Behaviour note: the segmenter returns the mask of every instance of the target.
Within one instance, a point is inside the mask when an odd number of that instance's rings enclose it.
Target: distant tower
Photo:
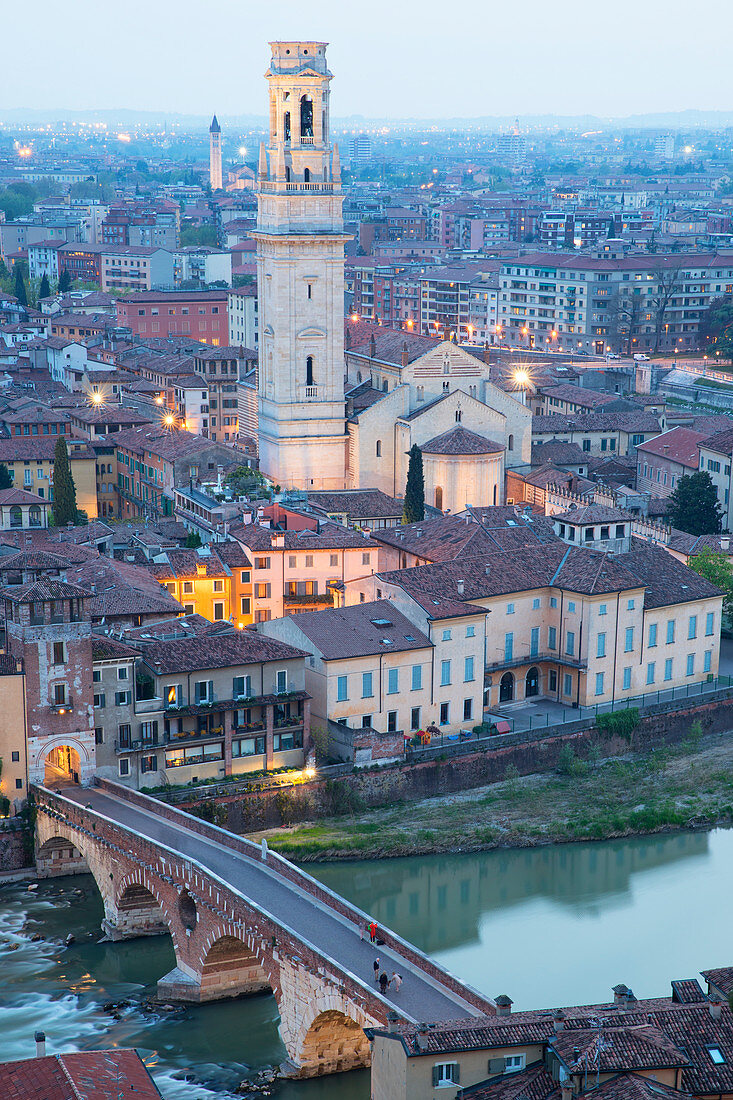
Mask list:
[[[343,231],[341,176],[338,147],[329,143],[329,84],[332,77],[326,65],[326,44],[321,42],[273,42],[271,63],[266,75],[269,85],[269,146],[261,146],[257,184],[258,199],[257,244],[259,322],[259,469],[285,487],[335,489],[345,487],[344,330],[344,244],[349,238]]]
[[[222,189],[222,166],[221,143],[221,129],[215,114],[210,127],[210,184],[213,191]]]

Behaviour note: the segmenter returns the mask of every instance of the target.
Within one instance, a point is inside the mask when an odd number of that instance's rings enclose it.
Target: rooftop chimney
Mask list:
[[[34,1036],[36,1047],[36,1057],[41,1058],[46,1056],[46,1036],[44,1031],[37,1031]]]
[[[623,984],[619,984],[613,987],[614,1001],[615,1006],[623,1003],[628,992],[628,987]]]
[[[720,542],[721,551],[728,552],[730,548],[730,536],[722,536]]]
[[[511,999],[505,994],[495,997],[495,1002],[497,1010],[497,1015],[502,1016],[507,1016],[511,1014],[511,1007],[513,1003]]]
[[[408,366],[408,350],[406,341],[402,344],[401,357],[401,365],[403,368]]]
[[[459,579],[457,582],[457,593],[462,596],[464,594],[465,584],[463,579]]]
[[[388,1025],[388,1031],[391,1033],[395,1033],[397,1030],[397,1026],[399,1018],[397,1013],[393,1010],[390,1010],[387,1017]]]
[[[722,1010],[722,1002],[717,995],[711,995],[709,998],[709,1009],[712,1019],[716,1021],[720,1019]]]
[[[555,1033],[559,1033],[564,1029],[565,1015],[561,1008],[554,1013],[553,1020],[553,1025]]]

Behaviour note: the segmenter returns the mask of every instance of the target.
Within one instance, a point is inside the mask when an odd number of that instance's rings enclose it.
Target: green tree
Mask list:
[[[27,306],[28,302],[27,293],[22,270],[17,264],[15,270],[14,287],[13,294],[21,305]]]
[[[217,232],[215,226],[211,225],[202,225],[200,226],[186,227],[181,230],[180,235],[180,240],[181,246],[185,246],[202,245],[216,247],[218,244]]]
[[[196,532],[190,532],[185,541],[185,547],[191,549],[197,549],[201,547],[202,543],[200,535]]]
[[[50,296],[50,285],[47,274],[44,272],[41,278],[39,293],[39,299],[43,299]]]
[[[721,511],[714,485],[707,471],[699,471],[689,476],[684,476],[679,479],[676,487],[668,498],[668,509],[667,518],[671,526],[694,535],[715,534],[721,530]]]
[[[733,298],[729,296],[723,296],[713,299],[708,307],[701,316],[699,326],[699,340],[702,347],[712,346],[733,323]]]
[[[688,560],[688,564],[695,572],[704,577],[717,587],[723,591],[723,614],[729,618],[733,615],[733,567],[727,554],[715,551],[706,546],[701,552]]]
[[[425,516],[424,478],[422,455],[419,447],[415,443],[410,450],[403,513],[403,523],[410,523],[422,521]]]
[[[13,487],[13,482],[11,478],[7,467],[4,463],[0,463],[0,490],[8,489]]]
[[[71,287],[71,278],[68,270],[65,270],[60,273],[58,284],[58,292],[61,294],[67,293]]]
[[[75,485],[72,477],[66,443],[63,437],[59,437],[55,445],[54,458],[54,486],[53,515],[55,525],[59,527],[75,523],[77,518],[76,495]]]

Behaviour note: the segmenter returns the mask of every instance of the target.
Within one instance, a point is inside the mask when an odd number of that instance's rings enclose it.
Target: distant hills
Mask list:
[[[630,115],[622,117],[602,117],[591,115],[564,116],[543,114],[518,116],[521,130],[617,130],[640,129],[687,130],[695,128],[718,129],[733,127],[733,111],[684,110]],[[104,123],[110,128],[167,124],[172,127],[188,130],[208,129],[212,109],[203,115],[128,109],[72,110],[50,107],[46,109],[0,109],[0,125],[79,123]],[[333,124],[338,129],[357,129],[387,126],[394,129],[436,127],[448,128],[479,128],[491,131],[508,130],[515,122],[515,116],[491,116],[436,118],[368,118],[362,115],[334,117]],[[216,111],[224,129],[248,130],[265,128],[266,115],[252,114],[229,115]]]

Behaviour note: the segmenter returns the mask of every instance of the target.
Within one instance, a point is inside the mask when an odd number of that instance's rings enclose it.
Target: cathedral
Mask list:
[[[330,138],[330,74],[324,42],[274,42],[266,77],[269,87],[269,141],[260,148],[257,184],[257,269],[260,329],[258,385],[258,437],[260,470],[285,488],[330,490],[375,487],[395,497],[404,494],[409,448],[416,443],[423,452],[427,502],[442,510],[459,511],[469,504],[503,504],[505,468],[530,463],[531,413],[520,400],[493,384],[481,350],[388,330],[364,344],[344,347],[344,249],[349,237],[344,231],[339,151]]]

